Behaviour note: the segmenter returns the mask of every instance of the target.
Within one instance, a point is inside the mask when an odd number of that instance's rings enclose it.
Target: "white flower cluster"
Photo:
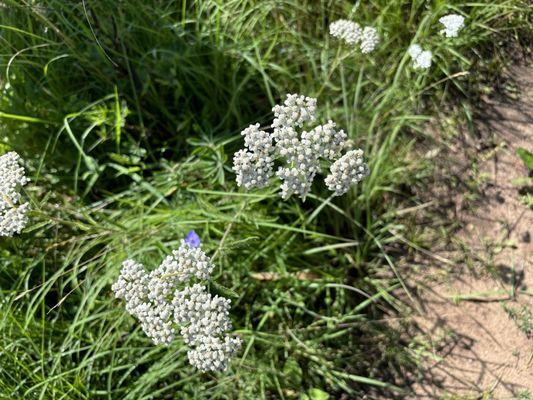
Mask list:
[[[350,45],[354,45],[361,41],[362,31],[360,25],[355,22],[343,19],[340,19],[330,24],[329,29],[330,35],[338,39],[343,40]]]
[[[311,187],[313,181],[316,174],[315,170],[306,171],[305,169],[280,167],[276,174],[282,181],[280,188],[282,198],[286,199],[295,194],[299,195],[303,200],[306,197]]]
[[[202,251],[200,247],[193,247],[184,241],[182,241],[182,245],[178,249],[173,251],[171,256],[167,256],[159,268],[161,268],[161,272],[165,275],[173,274],[179,281],[184,282],[189,281],[193,276],[201,280],[205,280],[209,278],[214,268],[209,257]]]
[[[413,44],[408,48],[408,53],[413,61],[413,67],[416,69],[429,69],[432,63],[432,52],[428,50],[423,50],[419,44]],[[457,37],[459,32],[464,26],[464,17],[456,14],[449,14],[439,19],[439,21],[445,28],[439,32],[447,37]]]
[[[27,224],[28,220],[27,215],[28,207],[28,203],[19,204],[21,196],[20,193],[20,187],[26,185],[28,181],[25,175],[24,169],[21,165],[22,160],[16,152],[10,152],[0,156],[0,237],[4,236],[9,237],[20,233]]]
[[[348,44],[354,46],[360,43],[361,53],[366,54],[372,52],[376,47],[379,42],[379,37],[376,29],[372,27],[366,27],[362,28],[358,23],[352,21],[341,19],[330,24],[329,29],[330,35],[336,38],[343,40]]]
[[[379,37],[376,29],[372,27],[366,27],[363,29],[360,48],[362,53],[365,54],[372,52],[376,48],[379,43]]]
[[[302,127],[304,123],[316,121],[316,109],[317,99],[295,94],[288,94],[283,104],[274,106],[272,110],[275,117],[272,124],[272,128],[293,127],[295,126]]]
[[[213,269],[211,261],[199,247],[194,247],[183,240],[180,248],[165,259],[160,266],[148,274],[142,265],[132,260],[127,260],[123,263],[120,275],[112,287],[116,297],[126,300],[126,310],[138,319],[144,332],[151,338],[154,344],[168,345],[174,340],[177,324],[181,327],[180,331],[185,343],[193,348],[187,353],[191,364],[202,371],[218,371],[227,369],[230,358],[241,348],[242,340],[225,334],[232,328],[229,316],[230,300],[208,293],[207,287],[197,283],[180,290],[175,286],[180,283],[187,282],[194,277],[201,280],[208,279]]]
[[[464,17],[460,15],[454,14],[450,14],[440,18],[439,21],[443,26],[444,24],[444,29],[439,32],[444,35],[449,38],[453,37],[457,37],[459,32],[464,26]]]
[[[297,129],[302,128],[307,123],[316,121],[316,99],[294,94],[288,94],[283,104],[273,107],[274,120],[271,126],[273,130],[272,134],[259,130],[259,124],[251,125],[240,133],[245,137],[245,145],[247,149],[242,149],[235,153],[233,168],[237,175],[237,184],[247,189],[266,186],[273,173],[274,159],[281,159],[286,165],[279,167],[276,174],[282,181],[281,187],[281,195],[284,200],[294,194],[299,195],[303,200],[307,196],[316,174],[320,172],[320,159],[333,161],[340,157],[342,150],[348,147],[347,134],[342,130],[337,130],[334,122],[330,120],[325,125],[319,125],[308,131],[304,130],[299,133]]]
[[[409,47],[408,52],[413,61],[413,67],[416,69],[427,69],[431,66],[432,58],[432,52],[428,50],[423,50],[420,45],[414,44]]]
[[[186,344],[195,345],[204,336],[218,336],[232,328],[229,319],[230,300],[217,296],[211,296],[206,287],[199,284],[194,284],[193,286],[187,287],[183,291],[176,292],[173,300],[174,312],[174,317],[177,323],[183,326],[180,332]]]
[[[251,125],[240,133],[246,138],[245,139],[245,145],[249,150],[243,149],[235,153],[233,161],[235,163],[233,168],[237,175],[237,182],[238,186],[244,186],[247,190],[255,187],[260,188],[265,187],[273,174],[273,161],[271,155],[273,149],[271,136],[268,133],[259,129],[259,124]]]
[[[362,180],[368,173],[368,168],[363,159],[363,151],[360,149],[355,149],[348,152],[332,164],[330,168],[330,174],[326,177],[325,182],[329,190],[334,191],[335,195],[339,196],[344,194],[349,190],[350,186]]]
[[[189,362],[194,366],[203,372],[215,370],[226,370],[227,368],[228,360],[236,353],[243,343],[240,339],[234,337],[226,336],[223,339],[218,337],[208,336],[203,336],[196,348],[189,350],[188,353]]]

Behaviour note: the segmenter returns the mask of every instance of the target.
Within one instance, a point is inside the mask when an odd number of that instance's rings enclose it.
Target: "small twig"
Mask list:
[[[432,84],[420,91],[417,95],[420,96],[421,94],[446,81],[457,77],[469,75],[469,71],[462,71],[454,74],[450,76],[444,78]]]

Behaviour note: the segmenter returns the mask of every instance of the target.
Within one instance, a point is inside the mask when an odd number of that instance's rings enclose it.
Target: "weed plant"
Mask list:
[[[0,105],[0,151],[17,150],[27,161],[32,182],[25,188],[32,207],[32,222],[19,238],[0,241],[0,397],[11,399],[205,399],[354,398],[380,393],[397,398],[408,381],[415,360],[405,343],[403,323],[390,324],[385,317],[401,317],[405,307],[416,305],[396,266],[395,258],[404,251],[411,228],[397,219],[403,208],[417,203],[408,190],[431,166],[431,162],[411,158],[411,149],[420,140],[433,140],[422,126],[435,110],[458,98],[467,103],[481,55],[520,35],[529,20],[525,0],[463,2],[384,0],[361,2],[318,0],[105,0],[72,2],[65,0],[4,0],[0,5],[1,90]],[[199,373],[187,363],[185,346],[177,340],[168,348],[153,345],[109,290],[125,258],[133,258],[154,269],[192,228],[200,234],[205,252],[218,255],[210,291],[232,299],[233,325],[245,344],[227,373]],[[345,196],[332,199],[325,188],[314,186],[305,203],[295,197],[282,202],[275,188],[245,192],[237,188],[231,166],[232,154],[243,145],[239,132],[253,122],[268,122],[271,108],[290,92],[319,98],[321,120],[332,118],[365,153],[371,173]],[[382,40],[373,53],[363,55],[328,35],[328,25],[341,17],[376,27]],[[449,12],[464,14],[466,26],[457,39],[440,36],[438,19]],[[414,42],[432,50],[433,60],[430,70],[413,70],[407,49]],[[393,294],[402,290],[407,305]]]

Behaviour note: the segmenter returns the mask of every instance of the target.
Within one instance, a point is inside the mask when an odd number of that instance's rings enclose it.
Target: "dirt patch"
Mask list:
[[[516,83],[508,96],[496,95],[486,99],[484,105],[472,123],[477,136],[468,133],[447,148],[445,170],[445,185],[434,188],[435,202],[446,210],[443,216],[458,227],[445,248],[431,250],[431,262],[427,263],[417,282],[417,290],[424,315],[414,317],[422,332],[421,342],[426,343],[424,377],[414,388],[413,398],[449,398],[453,395],[468,398],[533,399],[533,289],[533,213],[525,198],[528,186],[519,185],[530,173],[515,151],[521,147],[533,151],[533,67],[520,66],[508,70],[509,78]]]

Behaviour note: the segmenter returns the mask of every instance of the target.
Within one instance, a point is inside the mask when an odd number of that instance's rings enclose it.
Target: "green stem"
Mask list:
[[[0,111],[0,118],[4,118],[9,119],[21,121],[33,123],[38,123],[49,124],[53,122],[39,118],[21,115],[7,113],[2,111]]]

